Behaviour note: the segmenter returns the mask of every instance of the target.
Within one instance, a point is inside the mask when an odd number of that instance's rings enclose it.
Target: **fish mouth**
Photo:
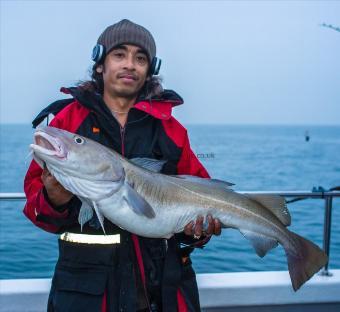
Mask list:
[[[45,132],[41,131],[37,131],[34,135],[34,144],[31,144],[30,147],[35,152],[39,152],[37,153],[42,154],[50,156],[54,156],[60,159],[65,159],[67,155],[66,149],[64,145],[61,141]]]

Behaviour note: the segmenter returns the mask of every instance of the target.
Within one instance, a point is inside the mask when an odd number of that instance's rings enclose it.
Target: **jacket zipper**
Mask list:
[[[120,126],[121,143],[121,152],[122,156],[126,156],[124,155],[125,153],[124,143],[125,131],[125,125],[124,127]]]
[[[122,127],[120,124],[121,145],[121,155],[124,156],[125,156],[125,145],[124,147],[125,132],[126,126]],[[142,282],[145,296],[149,311],[151,312],[152,311],[151,308],[147,292],[145,283]]]

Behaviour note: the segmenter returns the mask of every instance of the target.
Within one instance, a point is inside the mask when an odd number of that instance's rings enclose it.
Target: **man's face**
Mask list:
[[[148,59],[146,54],[140,47],[126,44],[116,47],[107,54],[104,62],[104,66],[98,67],[103,73],[104,89],[104,93],[107,93],[113,96],[125,97],[130,98],[136,97],[146,81],[149,65]]]

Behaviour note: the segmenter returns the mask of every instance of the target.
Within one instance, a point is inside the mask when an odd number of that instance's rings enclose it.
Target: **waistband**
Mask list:
[[[96,235],[86,234],[74,233],[66,232],[60,235],[60,240],[61,240],[73,243],[88,244],[100,244],[105,245],[120,244],[120,234],[108,235]]]

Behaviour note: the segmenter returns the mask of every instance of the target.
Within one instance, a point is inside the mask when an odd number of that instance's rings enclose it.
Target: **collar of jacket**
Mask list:
[[[152,97],[151,99],[147,99],[141,94],[134,105],[134,108],[149,114],[154,117],[158,119],[166,120],[171,118],[172,112],[172,107],[180,105],[184,103],[183,99],[174,91],[166,89],[157,97]],[[96,110],[95,103],[98,103],[98,101],[102,101],[104,103],[101,95],[100,94],[87,91],[79,87],[71,87],[67,88],[63,87],[59,90],[64,93],[72,95],[74,98],[87,107],[91,109]]]

